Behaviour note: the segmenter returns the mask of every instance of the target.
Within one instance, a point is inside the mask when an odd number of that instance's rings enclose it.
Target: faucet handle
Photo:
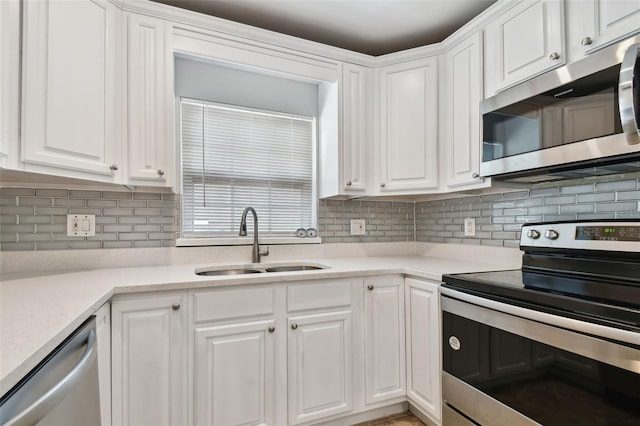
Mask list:
[[[269,254],[269,247],[267,246],[264,248],[261,247],[259,254],[261,256],[268,256]]]

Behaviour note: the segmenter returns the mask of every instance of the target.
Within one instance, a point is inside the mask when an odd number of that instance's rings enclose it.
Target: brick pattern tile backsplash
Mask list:
[[[633,218],[640,219],[640,179],[606,181],[583,184],[578,184],[479,196],[467,196],[444,200],[421,202],[415,204],[416,230],[416,240],[427,242],[481,244],[514,247],[518,246],[522,224],[530,222],[547,221]],[[464,220],[468,216],[476,219],[476,236],[465,238],[463,230]]]
[[[0,242],[1,250],[41,250],[158,247],[174,246],[179,230],[179,195],[154,193],[28,188],[0,188]],[[92,237],[66,236],[67,214],[91,214],[96,216],[96,234]]]
[[[522,224],[535,221],[630,218],[640,219],[640,179],[561,185],[553,187],[475,196],[464,196],[436,201],[412,202],[345,200],[320,200],[318,208],[318,232],[325,243],[367,242],[392,242],[413,241],[491,245],[517,247]],[[0,250],[41,250],[158,247],[174,246],[180,231],[180,196],[175,194],[36,188],[0,188]],[[66,237],[66,214],[96,214],[96,237]],[[350,219],[366,219],[366,236],[350,236]],[[465,237],[463,231],[464,220],[468,216],[476,219],[476,236]]]

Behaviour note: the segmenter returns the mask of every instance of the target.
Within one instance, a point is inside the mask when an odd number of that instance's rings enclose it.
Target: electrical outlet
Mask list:
[[[67,217],[67,236],[95,236],[95,215],[73,214],[68,214]]]
[[[361,235],[365,235],[366,233],[366,223],[365,219],[352,219],[350,222],[350,235],[355,236]]]
[[[473,237],[476,233],[475,218],[467,217],[469,218],[465,218],[464,223],[464,236],[469,236]]]

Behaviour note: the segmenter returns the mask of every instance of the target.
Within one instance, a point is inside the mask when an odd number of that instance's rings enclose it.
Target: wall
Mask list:
[[[325,243],[420,241],[427,242],[475,244],[517,247],[521,224],[529,222],[580,219],[612,219],[629,218],[640,219],[640,178],[626,180],[560,185],[555,187],[473,196],[463,196],[442,200],[413,203],[405,202],[350,200],[319,200],[318,231]],[[34,188],[0,188],[0,249],[4,251],[15,250],[54,250],[67,249],[161,247],[174,246],[179,232],[180,199],[178,195],[137,192],[121,192]],[[83,213],[96,215],[96,237],[66,237],[66,214]],[[367,222],[367,235],[360,237],[349,236],[350,219],[364,218]],[[476,237],[463,237],[464,217],[476,217]]]
[[[476,196],[466,196],[444,200],[415,203],[416,241],[448,243],[480,244],[513,247],[517,247],[520,236],[520,229],[523,223],[543,221],[640,218],[640,179],[632,179],[606,182],[604,178],[601,182],[562,185],[546,188]],[[463,226],[465,217],[472,217],[476,219],[476,237],[464,237]]]

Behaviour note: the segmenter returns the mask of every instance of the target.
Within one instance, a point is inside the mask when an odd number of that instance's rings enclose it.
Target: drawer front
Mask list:
[[[193,321],[195,323],[263,315],[269,315],[274,313],[275,297],[275,288],[271,287],[259,288],[212,291],[195,293],[193,296]]]
[[[316,309],[350,306],[352,302],[352,281],[346,280],[322,282],[312,284],[289,286],[287,290],[287,304],[288,312],[302,311]]]

